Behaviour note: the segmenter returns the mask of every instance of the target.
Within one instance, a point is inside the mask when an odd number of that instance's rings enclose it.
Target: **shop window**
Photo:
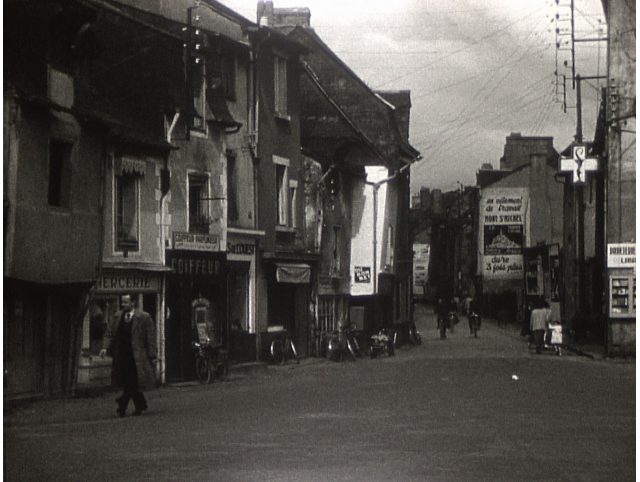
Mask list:
[[[123,172],[115,177],[116,193],[115,221],[116,223],[116,248],[120,251],[137,251],[139,248],[139,191],[140,177],[134,173]]]
[[[69,203],[70,180],[72,143],[56,139],[50,139],[49,146],[49,172],[48,195],[48,203],[50,206],[63,207],[67,207]]]
[[[236,156],[233,151],[227,151],[227,214],[229,223],[233,223],[238,221],[237,187],[237,175]]]
[[[276,115],[282,117],[287,117],[287,59],[280,56],[274,56],[274,88],[275,110]]]
[[[276,189],[277,193],[276,197],[277,201],[277,224],[280,226],[287,226],[288,203],[287,174],[288,167],[284,165],[276,164]]]
[[[208,176],[201,174],[188,174],[188,204],[189,220],[189,232],[194,233],[201,233],[208,234],[211,221],[209,215],[209,189]]]

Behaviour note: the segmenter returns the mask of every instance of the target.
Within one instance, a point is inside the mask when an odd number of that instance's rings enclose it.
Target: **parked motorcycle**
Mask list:
[[[374,358],[382,355],[393,356],[395,355],[394,338],[395,333],[391,330],[385,329],[381,329],[378,333],[371,336],[370,339],[370,357]]]

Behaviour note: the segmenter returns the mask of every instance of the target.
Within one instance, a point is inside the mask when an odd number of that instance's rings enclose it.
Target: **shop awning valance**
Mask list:
[[[311,268],[308,264],[300,263],[276,263],[276,278],[277,282],[283,283],[306,284],[310,284],[311,272]]]
[[[120,162],[119,171],[123,174],[127,174],[144,176],[146,169],[146,162],[143,160],[124,156],[120,158]]]

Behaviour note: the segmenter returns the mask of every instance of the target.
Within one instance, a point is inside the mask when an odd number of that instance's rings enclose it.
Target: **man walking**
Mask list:
[[[117,312],[108,327],[103,342],[103,348],[99,354],[103,357],[108,353],[113,358],[112,369],[112,383],[123,388],[123,394],[115,400],[118,404],[117,413],[121,418],[125,416],[129,400],[133,400],[135,410],[132,415],[140,415],[147,407],[147,402],[141,390],[152,388],[155,383],[155,363],[157,354],[155,325],[149,314],[143,311],[135,312],[130,293],[121,296],[121,311]]]

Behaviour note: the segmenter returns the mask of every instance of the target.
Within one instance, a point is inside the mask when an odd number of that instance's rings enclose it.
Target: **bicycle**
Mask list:
[[[337,361],[342,361],[346,355],[353,361],[362,356],[362,352],[356,337],[355,331],[353,330],[351,324],[339,330],[333,331],[327,345],[327,358]]]
[[[276,334],[276,336],[270,345],[270,354],[273,362],[277,364],[284,364],[289,360],[293,360],[299,365],[299,357],[294,343],[286,330]]]
[[[476,339],[478,336],[478,331],[480,328],[480,317],[478,313],[472,311],[472,312],[469,313],[468,317],[470,331],[471,335],[473,335]]]
[[[218,345],[211,345],[208,341],[203,344],[196,342],[191,343],[194,351],[195,361],[194,359],[196,377],[201,384],[209,384],[215,379],[224,380],[228,375],[228,356],[227,351]]]
[[[415,322],[410,322],[409,329],[409,334],[408,339],[411,344],[417,345],[421,345],[421,341],[422,342],[420,333],[417,329]]]

